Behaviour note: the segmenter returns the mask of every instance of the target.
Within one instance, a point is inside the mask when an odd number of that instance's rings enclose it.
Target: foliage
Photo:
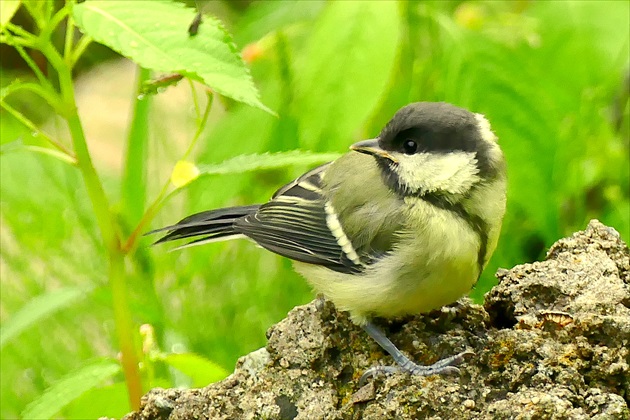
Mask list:
[[[165,254],[163,248],[149,249],[144,232],[178,220],[192,212],[220,206],[264,202],[277,187],[310,167],[335,157],[357,139],[373,137],[400,106],[417,100],[446,101],[486,114],[499,138],[509,164],[508,212],[497,252],[473,294],[477,299],[492,286],[495,269],[541,258],[553,240],[584,227],[591,217],[617,228],[625,240],[630,240],[628,52],[630,22],[624,2],[465,2],[254,2],[240,12],[213,1],[195,37],[186,31],[196,12],[175,2],[119,2],[90,0],[77,5],[71,0],[59,9],[54,1],[2,1],[1,42],[13,48],[27,70],[16,74],[2,61],[1,238],[2,295],[1,418],[29,415],[74,418],[123,415],[129,409],[127,392],[135,405],[138,394],[153,386],[199,386],[225,376],[239,356],[265,344],[264,329],[313,296],[286,260],[235,241]],[[140,64],[135,91],[129,99],[132,110],[120,173],[102,164],[103,157],[88,151],[83,109],[76,110],[77,66],[91,52],[96,40]],[[173,83],[205,82],[213,93],[190,83],[194,116],[181,120],[157,113],[157,101]],[[183,147],[161,136],[158,128],[177,124],[177,131],[192,132]],[[49,113],[61,117],[51,124],[40,123]],[[99,114],[108,114],[107,104],[93,103]],[[235,41],[219,20],[208,15],[221,14]],[[122,366],[114,361],[120,351]]]
[[[79,27],[97,41],[103,43],[123,55],[130,58],[143,67],[162,72],[176,72],[193,80],[202,81],[218,93],[261,109],[267,109],[260,101],[248,71],[229,36],[218,20],[207,16],[203,22],[203,35],[192,37],[180,29],[190,23],[194,16],[193,12],[182,4],[160,1],[153,1],[150,7],[131,7],[123,2],[117,2],[93,0],[76,6],[73,15]]]

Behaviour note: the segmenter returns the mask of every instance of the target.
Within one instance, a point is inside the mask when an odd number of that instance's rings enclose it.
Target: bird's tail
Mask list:
[[[237,219],[244,217],[258,210],[259,205],[251,205],[249,206],[242,206],[225,208],[197,213],[186,218],[173,225],[148,232],[147,235],[165,231],[169,232],[153,244],[157,244],[181,239],[192,238],[193,240],[175,249],[217,241],[243,237],[240,233],[235,230],[234,223]]]

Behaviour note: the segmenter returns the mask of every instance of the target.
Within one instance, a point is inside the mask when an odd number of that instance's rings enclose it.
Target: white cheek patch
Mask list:
[[[497,143],[498,139],[496,135],[492,132],[490,124],[486,118],[481,114],[474,114],[478,129],[480,133],[483,140],[489,143]]]
[[[448,153],[419,153],[412,155],[407,155],[400,153],[392,153],[399,163],[392,168],[397,174],[401,186],[411,192],[427,192],[442,191],[454,194],[463,194],[474,184],[480,180],[477,164],[476,153],[472,152],[456,151]]]
[[[490,124],[486,118],[481,114],[474,114],[478,129],[482,139],[490,145],[488,152],[488,157],[491,162],[494,163],[500,162],[503,158],[503,155],[498,145],[498,137],[492,132]]]

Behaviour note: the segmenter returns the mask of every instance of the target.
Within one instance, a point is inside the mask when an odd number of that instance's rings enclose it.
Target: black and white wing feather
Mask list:
[[[147,235],[165,231],[169,231],[166,235],[159,239],[155,244],[182,239],[194,238],[194,240],[178,248],[188,247],[194,245],[200,245],[205,243],[242,237],[243,236],[234,230],[234,223],[239,219],[257,211],[260,205],[252,205],[248,206],[241,206],[231,207],[197,213],[185,218],[176,224],[148,232]]]
[[[366,267],[344,232],[334,210],[322,191],[322,178],[329,163],[312,170],[278,190],[269,202],[261,205],[228,208],[205,212],[188,217],[177,224],[160,230],[166,230],[170,232],[158,242],[195,237],[194,241],[189,244],[199,244],[217,240],[245,236],[250,238],[263,247],[273,252],[297,261],[324,266],[332,270],[345,273],[360,272]]]

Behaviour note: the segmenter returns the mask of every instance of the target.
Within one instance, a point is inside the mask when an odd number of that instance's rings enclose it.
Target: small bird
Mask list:
[[[506,206],[506,164],[495,135],[485,117],[447,103],[417,102],[401,108],[381,131],[377,138],[361,141],[350,146],[350,151],[336,160],[313,169],[276,191],[268,203],[225,208],[197,213],[159,231],[169,232],[155,243],[192,238],[186,246],[236,238],[248,238],[266,249],[295,261],[294,267],[315,289],[333,302],[339,310],[348,311],[353,321],[364,329],[396,362],[398,366],[379,366],[366,370],[360,382],[378,373],[404,372],[419,375],[459,373],[457,366],[469,352],[463,352],[427,366],[417,365],[401,352],[371,320],[376,317],[389,318],[431,311],[454,302],[469,291],[477,281],[496,246]]]

